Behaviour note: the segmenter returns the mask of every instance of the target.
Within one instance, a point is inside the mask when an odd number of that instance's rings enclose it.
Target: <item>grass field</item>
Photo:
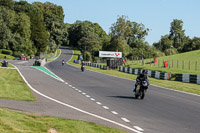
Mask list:
[[[22,101],[36,101],[36,100],[33,95],[30,89],[25,83],[21,77],[16,69],[8,69],[0,68],[0,98],[3,99],[19,100]]]
[[[10,56],[12,55],[0,54],[0,59],[4,59],[4,58],[6,55],[6,59],[8,60],[12,60],[16,57]]]
[[[178,90],[187,92],[196,94],[200,94],[200,85],[189,83],[185,83],[176,81],[162,80],[151,78],[149,78],[150,84],[157,85],[159,86],[168,88]],[[135,80],[137,76],[137,75],[130,74],[122,72],[121,72],[118,70],[103,70],[98,68],[87,66],[84,67],[87,69],[88,69],[102,73],[103,73],[116,76],[130,79],[134,79]],[[74,50],[74,54],[73,57],[68,63],[75,66],[80,67],[80,64],[73,63],[73,59],[77,59],[78,54],[80,54],[80,51],[78,50]],[[132,85],[131,87],[130,85],[130,91],[131,89]]]
[[[168,56],[158,57],[157,59],[158,63],[146,64],[143,67],[141,59],[140,61],[128,61],[126,65],[127,65],[132,68],[141,68],[151,70],[155,70],[159,71],[168,72],[173,74],[180,73],[196,74],[200,74],[200,50],[196,50],[196,51],[187,52],[179,54],[171,55],[170,57]],[[164,68],[163,65],[163,61],[168,61],[170,68]],[[147,59],[143,61],[146,62],[144,63],[153,61],[153,59]],[[170,59],[170,64],[169,62]]]
[[[3,133],[47,133],[49,129],[54,128],[56,129],[58,133],[125,133],[123,131],[107,127],[106,127],[92,123],[85,122],[76,120],[70,120],[59,118],[51,117],[37,116],[29,114],[22,113],[0,108],[0,132]]]

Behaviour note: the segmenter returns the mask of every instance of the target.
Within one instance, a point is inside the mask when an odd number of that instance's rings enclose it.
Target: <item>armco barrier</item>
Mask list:
[[[176,74],[175,76],[175,80],[178,81],[189,83],[191,83],[200,84],[200,75],[184,74]],[[147,70],[148,72],[148,76],[154,78],[166,80],[170,80],[171,76],[171,74],[169,73],[161,72],[157,71]],[[136,69],[124,67],[119,67],[119,71],[131,74],[139,75],[142,71],[142,69]],[[95,67],[106,70],[109,68],[106,66],[93,63],[85,63],[85,65]]]
[[[200,84],[200,75],[186,74],[176,74],[175,76],[175,80],[178,81],[189,83],[191,83]]]
[[[148,71],[148,76],[154,78],[166,80],[169,80],[171,78],[171,74],[170,73],[166,73],[157,71],[146,70]],[[142,73],[143,69],[136,69],[124,67],[119,67],[119,71],[127,73],[132,74],[138,75]]]
[[[98,68],[102,69],[107,70],[107,66],[102,65],[93,63],[91,63],[88,62],[84,64],[87,66],[89,66]]]

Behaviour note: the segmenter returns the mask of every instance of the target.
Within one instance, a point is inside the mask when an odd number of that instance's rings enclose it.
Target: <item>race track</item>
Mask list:
[[[111,110],[116,111],[122,117],[126,118],[130,121],[128,125],[132,126],[136,125],[142,128],[147,133],[200,133],[200,96],[192,95],[161,88],[160,87],[150,86],[147,94],[144,100],[139,100],[135,99],[133,94],[131,88],[134,83],[134,81],[129,80],[115,77],[87,70],[85,72],[81,72],[80,68],[79,68],[66,64],[63,67],[61,64],[63,59],[66,61],[70,59],[73,54],[71,50],[67,49],[62,49],[62,53],[58,59],[48,64],[45,66],[65,81],[74,86],[80,89],[86,93],[99,101],[105,105]],[[87,107],[89,108],[94,109],[91,107]]]

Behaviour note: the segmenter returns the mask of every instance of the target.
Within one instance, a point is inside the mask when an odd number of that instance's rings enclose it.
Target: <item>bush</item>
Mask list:
[[[2,49],[2,52],[0,53],[8,55],[12,55],[14,53],[10,50]]]
[[[164,52],[166,56],[176,54],[178,54],[178,52],[176,48],[171,48],[173,49],[166,49]]]
[[[2,53],[2,49],[0,49],[0,53]]]
[[[14,57],[21,57],[22,52],[19,51],[15,51],[13,54]]]
[[[92,56],[90,52],[85,52],[85,56],[87,57],[84,57],[84,60],[87,61],[92,61]]]

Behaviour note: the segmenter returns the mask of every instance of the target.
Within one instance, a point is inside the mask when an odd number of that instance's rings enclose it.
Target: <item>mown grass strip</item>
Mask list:
[[[198,94],[200,95],[200,85],[191,83],[185,83],[176,81],[162,80],[151,78],[149,78],[150,82],[150,84],[151,84],[163,87],[172,89],[182,91],[191,93]],[[95,71],[102,73],[103,73],[115,76],[120,77],[126,78],[134,80],[136,79],[137,75],[130,74],[122,72],[121,72],[118,70],[103,70],[101,69],[88,66],[86,66],[86,70],[87,69]],[[73,63],[73,59],[77,59],[78,57],[77,53],[78,54],[80,54],[80,51],[78,50],[74,50],[74,54],[73,57],[68,63],[75,66],[80,67],[80,64]],[[131,85],[130,88],[131,90]]]
[[[0,116],[1,114],[0,121],[0,132],[3,133],[9,133],[13,132],[24,133],[47,133],[49,129],[54,128],[55,128],[58,133],[125,133],[125,132],[120,130],[107,127],[106,127],[92,123],[90,123],[82,121],[74,120],[69,120],[60,118],[41,116],[37,116],[20,112],[10,111],[12,110],[4,109],[0,108]]]
[[[36,100],[33,95],[30,89],[25,83],[21,77],[16,69],[6,69],[0,68],[0,98],[3,99],[19,100],[22,101],[36,101]]]
[[[4,59],[5,55],[6,56],[6,60],[12,60],[16,57],[10,55],[2,54],[0,52],[0,59]]]
[[[60,55],[61,51],[60,49],[57,49],[56,55],[51,57],[52,58],[48,58],[47,61],[48,62],[52,61],[53,60],[58,59],[56,58]]]

